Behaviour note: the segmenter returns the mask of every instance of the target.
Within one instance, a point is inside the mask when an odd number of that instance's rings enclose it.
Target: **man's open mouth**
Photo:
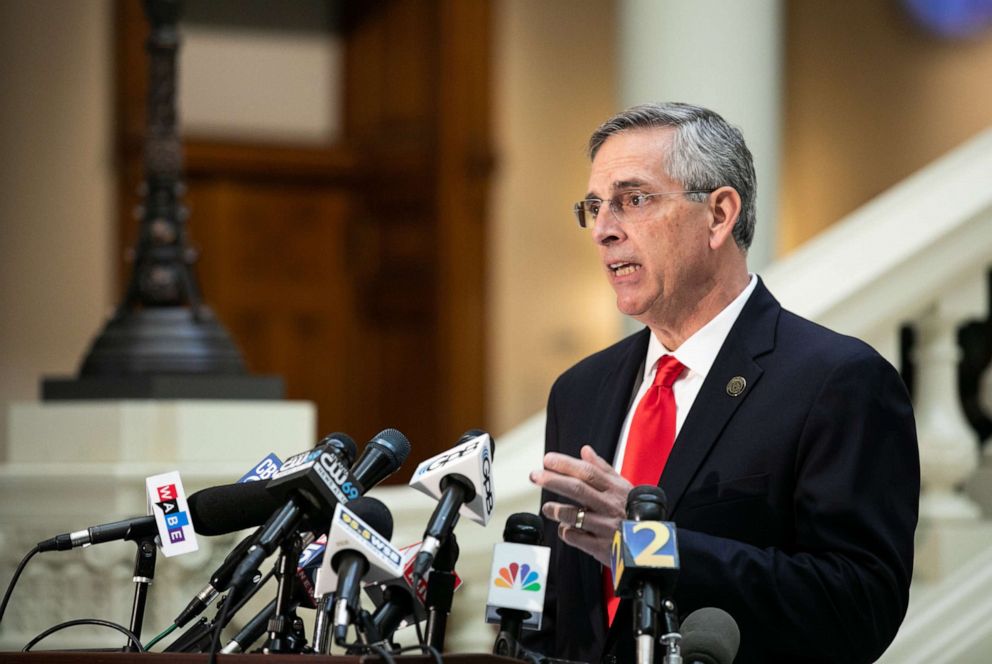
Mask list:
[[[617,262],[609,264],[609,269],[617,276],[625,276],[631,274],[640,269],[640,265],[635,263],[625,262]]]

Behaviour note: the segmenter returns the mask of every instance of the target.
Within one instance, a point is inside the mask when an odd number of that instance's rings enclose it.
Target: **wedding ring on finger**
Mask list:
[[[575,522],[573,527],[577,530],[582,530],[586,512],[585,508],[579,508],[576,514]]]

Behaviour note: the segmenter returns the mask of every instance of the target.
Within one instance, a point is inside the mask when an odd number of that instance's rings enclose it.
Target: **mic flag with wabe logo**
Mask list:
[[[149,513],[155,516],[163,554],[167,557],[198,551],[198,544],[192,523],[184,489],[178,471],[173,471],[146,478],[146,488],[149,504]]]

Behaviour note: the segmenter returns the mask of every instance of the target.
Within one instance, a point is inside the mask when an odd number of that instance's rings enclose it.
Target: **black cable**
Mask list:
[[[232,600],[239,589],[238,586],[232,586],[219,615],[218,621],[210,643],[209,651],[208,664],[216,664],[217,656],[220,646],[221,633],[226,623],[231,606],[233,602]]]
[[[389,652],[384,648],[375,644],[366,645],[366,649],[374,651],[377,656],[387,664],[396,664],[395,660]]]
[[[420,623],[416,616],[416,611],[414,611],[413,621],[418,642],[419,646],[423,646],[427,645],[423,632],[421,628]],[[414,601],[417,602],[416,598]]]
[[[40,547],[36,545],[20,562],[15,571],[9,583],[1,604],[0,605],[0,621],[1,623],[14,588],[23,570],[27,563],[34,555],[40,551]]]
[[[32,647],[45,638],[56,632],[69,627],[80,625],[92,625],[108,627],[118,631],[127,636],[129,640],[137,649],[139,653],[147,652],[140,642],[138,638],[133,632],[118,624],[109,621],[98,619],[77,619],[64,622],[47,629],[35,637],[26,644],[21,652],[26,652],[30,651]]]
[[[443,659],[441,654],[434,646],[426,644],[417,644],[403,647],[396,651],[397,654],[401,654],[404,652],[416,649],[421,651],[423,653],[431,655],[436,664],[443,664]]]

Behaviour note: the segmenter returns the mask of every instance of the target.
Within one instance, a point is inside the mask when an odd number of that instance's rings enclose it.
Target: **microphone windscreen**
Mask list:
[[[379,433],[369,441],[369,445],[375,446],[391,455],[394,459],[396,468],[398,468],[405,462],[411,451],[411,443],[405,435],[396,429],[388,428]]]
[[[345,465],[350,466],[352,465],[357,455],[357,445],[353,438],[346,433],[338,432],[334,432],[320,440],[317,446],[328,445],[337,452],[338,456],[344,461]]]
[[[633,487],[628,494],[626,509],[628,519],[663,521],[667,518],[667,498],[664,492],[660,487],[646,484]]]
[[[726,611],[711,606],[697,610],[688,615],[680,627],[682,656],[685,663],[696,662],[708,664],[732,664],[740,645],[740,633],[737,623]]]
[[[367,491],[398,470],[406,460],[411,450],[410,442],[402,433],[395,429],[390,428],[382,431],[370,440],[365,447],[361,455],[351,469],[352,474],[364,491]]]
[[[282,507],[281,503],[266,491],[266,482],[258,481],[209,487],[196,492],[189,496],[188,503],[195,533],[206,536],[216,536],[238,531],[264,524],[275,511]]]
[[[391,539],[394,527],[393,518],[387,507],[379,500],[370,496],[362,496],[347,503],[347,508],[361,519],[387,541]]]
[[[503,541],[528,545],[543,545],[543,522],[537,515],[529,513],[513,513],[507,519],[503,533]]]
[[[462,435],[456,443],[454,447],[467,442],[482,435],[486,435],[489,433],[484,430],[476,428],[468,430],[464,433]],[[490,452],[494,457],[495,447],[495,439],[490,433]]]

